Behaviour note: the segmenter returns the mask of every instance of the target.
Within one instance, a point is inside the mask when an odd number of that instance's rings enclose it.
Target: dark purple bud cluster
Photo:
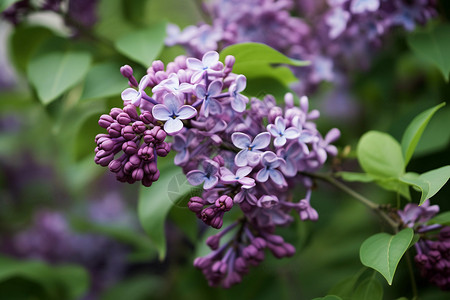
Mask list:
[[[132,105],[127,105],[123,109],[113,108],[109,114],[102,115],[99,120],[99,125],[107,130],[108,134],[98,134],[95,139],[97,146],[95,150],[96,154],[95,158],[95,162],[102,166],[108,166],[111,171],[115,173],[118,180],[124,182],[133,183],[140,180],[144,186],[149,186],[158,179],[160,175],[157,165],[157,156],[166,157],[170,150],[170,145],[165,141],[167,134],[157,123],[150,112],[144,112],[138,115],[136,107]]]
[[[450,290],[450,227],[446,226],[441,229],[437,240],[420,239],[415,245],[418,253],[415,257],[415,261],[420,269],[422,277],[426,278],[430,282],[443,290]]]
[[[197,217],[203,221],[206,224],[217,229],[221,228],[223,224],[223,219],[224,213],[230,210],[233,206],[233,202],[232,198],[226,195],[222,195],[212,204],[205,201],[199,197],[192,197],[188,203],[188,206],[190,210],[196,213]],[[204,206],[208,206],[205,209]]]
[[[428,198],[421,206],[411,203],[407,204],[404,209],[397,212],[405,227],[409,227],[414,229],[415,233],[419,234],[420,238],[415,245],[416,252],[415,261],[421,272],[422,277],[428,279],[428,281],[444,290],[450,290],[450,226],[444,226],[440,224],[435,224],[427,225],[427,222],[439,212],[439,205],[431,205]],[[439,235],[434,234],[439,229]]]
[[[293,256],[295,253],[295,247],[285,242],[281,236],[275,235],[270,231],[258,229],[250,224],[237,221],[227,227],[216,235],[210,236],[207,240],[207,244],[213,251],[206,256],[196,258],[194,262],[194,266],[201,269],[211,286],[220,286],[227,288],[242,281],[242,277],[249,272],[250,266],[257,266],[264,260],[265,256],[264,249],[269,249],[275,257],[280,258]],[[231,231],[235,231],[234,236],[226,242],[220,245],[221,239]]]

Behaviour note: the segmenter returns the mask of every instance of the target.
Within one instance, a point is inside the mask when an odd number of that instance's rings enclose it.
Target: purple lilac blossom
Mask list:
[[[202,186],[202,195],[190,198],[188,206],[205,224],[220,230],[224,224],[224,218],[233,207],[241,211],[242,215],[234,224],[208,239],[212,252],[195,260],[194,265],[202,270],[211,285],[227,287],[240,282],[250,267],[258,264],[265,258],[264,249],[268,249],[278,258],[292,256],[296,249],[273,232],[277,226],[286,226],[293,222],[292,211],[296,212],[302,221],[318,219],[318,215],[310,203],[313,185],[311,180],[304,173],[319,170],[329,155],[335,155],[338,150],[331,144],[339,135],[339,131],[333,128],[324,140],[313,121],[320,116],[317,110],[309,111],[308,98],[303,97],[296,104],[292,94],[285,94],[286,107],[277,106],[274,97],[266,96],[262,101],[254,97],[246,108],[248,100],[245,96],[245,76],[232,73],[235,58],[228,56],[222,64],[217,52],[207,52],[202,59],[179,57],[165,67],[160,61],[154,62],[145,75],[145,83],[136,89],[127,90],[134,96],[148,88],[153,92],[132,104],[125,98],[124,109],[112,108],[110,115],[101,116],[99,123],[109,134],[97,136],[97,163],[107,166],[118,175],[119,180],[132,182],[141,180],[145,186],[159,178],[155,157],[167,154],[170,149],[176,151],[174,163],[182,168],[190,184]],[[121,72],[135,88],[137,83],[128,67],[124,67]],[[294,199],[293,188],[303,187],[304,199]],[[195,87],[173,90],[183,84]],[[233,233],[231,240],[226,232]],[[185,117],[183,110],[190,112]]]
[[[420,270],[421,276],[425,278],[431,283],[437,286],[443,290],[450,290],[450,226],[446,226],[439,224],[428,224],[428,221],[439,212],[439,205],[431,205],[428,198],[421,206],[411,203],[407,204],[403,210],[399,210],[397,213],[405,227],[409,227],[414,229],[415,233],[419,235],[419,239],[414,245],[417,252],[415,259],[416,264]]]

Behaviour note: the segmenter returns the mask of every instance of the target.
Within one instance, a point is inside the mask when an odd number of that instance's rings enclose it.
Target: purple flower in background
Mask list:
[[[277,147],[281,147],[285,145],[288,139],[290,140],[298,138],[300,134],[297,128],[293,127],[287,128],[286,130],[286,122],[282,117],[278,116],[275,120],[275,124],[269,124],[266,129],[270,132],[273,137],[275,137],[274,144]]]
[[[333,156],[334,156],[338,153],[337,148],[333,145],[331,145],[331,143],[337,140],[340,136],[340,132],[338,129],[334,128],[327,133],[324,140],[320,140],[315,147],[316,154],[320,163],[324,163],[327,158],[327,153]]]
[[[332,40],[336,38],[343,33],[347,26],[347,22],[349,21],[350,17],[350,13],[344,10],[344,9],[340,7],[336,7],[332,9],[332,10],[326,18],[326,23],[330,28],[329,32],[329,36]]]
[[[264,208],[269,208],[269,209],[273,207],[279,203],[279,199],[274,195],[264,195],[258,199],[257,206]]]
[[[139,107],[142,98],[144,97],[145,93],[144,89],[147,87],[150,79],[148,75],[146,75],[139,81],[138,91],[132,88],[128,88],[124,90],[121,94],[122,99],[125,103],[129,102],[135,106]]]
[[[264,167],[258,172],[256,176],[256,180],[260,182],[266,182],[269,178],[273,180],[273,182],[280,186],[286,186],[287,184],[283,175],[277,168],[281,166],[285,161],[281,158],[280,158],[274,153],[270,151],[267,151],[262,154],[261,158],[261,162]]]
[[[360,14],[366,12],[373,12],[379,9],[380,5],[380,0],[352,0],[350,8],[351,12],[355,14]]]
[[[243,188],[248,189],[254,186],[255,186],[255,181],[253,178],[247,177],[246,176],[253,170],[252,167],[246,166],[247,167],[242,167],[237,170],[235,175],[229,170],[226,168],[222,168],[220,169],[221,175],[221,181],[225,183],[232,183],[237,182],[241,184]]]
[[[191,78],[191,83],[197,83],[203,78],[205,74],[212,73],[218,73],[211,68],[216,67],[219,62],[219,54],[215,51],[209,51],[203,55],[203,57],[201,61],[195,58],[188,58],[186,61],[187,67],[192,70],[195,71]]]
[[[190,156],[189,151],[189,147],[193,142],[195,139],[195,135],[194,131],[190,131],[185,135],[187,136],[181,135],[175,135],[174,137],[174,141],[172,145],[172,149],[178,152],[175,156],[174,161],[175,165],[181,165],[185,163],[189,160]]]
[[[201,84],[195,85],[195,94],[199,100],[203,101],[200,113],[208,118],[210,111],[212,115],[220,114],[222,111],[221,105],[215,98],[221,93],[223,85],[221,81],[215,80],[209,84],[207,91],[205,86]]]
[[[219,169],[219,165],[214,161],[210,160],[206,160],[203,165],[205,171],[197,170],[193,170],[187,173],[187,179],[191,185],[199,185],[204,183],[203,189],[207,190],[212,189],[218,182],[219,177],[216,175]]]
[[[262,152],[261,150],[267,147],[270,143],[270,135],[268,132],[264,132],[260,133],[252,140],[246,133],[237,132],[232,134],[231,138],[233,143],[237,148],[241,149],[243,150],[239,151],[235,157],[235,162],[237,166],[242,167],[248,165],[253,166],[259,162],[260,155]]]
[[[195,116],[198,112],[191,106],[187,105],[183,105],[183,101],[180,98],[173,94],[168,94],[164,97],[163,104],[158,104],[153,107],[152,112],[155,119],[167,122],[164,125],[164,129],[168,134],[173,135],[179,132],[183,128],[183,124],[181,120],[189,119]]]
[[[239,93],[243,91],[244,91],[246,86],[246,77],[243,75],[239,75],[234,83],[230,85],[229,91],[231,100],[231,107],[237,112],[242,112],[244,111],[249,100],[246,96],[245,96]]]

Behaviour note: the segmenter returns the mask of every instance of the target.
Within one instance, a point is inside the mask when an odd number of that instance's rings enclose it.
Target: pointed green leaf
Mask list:
[[[91,56],[89,52],[77,50],[56,50],[58,51],[46,52],[40,51],[34,55],[29,62],[27,70],[28,77],[31,83],[35,88],[39,98],[44,105],[48,104],[54,100],[59,96],[82,80],[87,73],[91,62]]]
[[[383,233],[375,234],[363,242],[360,249],[360,260],[365,266],[370,267],[382,274],[390,285],[391,285],[398,264],[410,244],[414,234],[413,230],[411,228],[407,228],[394,235]]]
[[[450,211],[446,211],[448,212],[441,213],[436,216],[429,221],[428,224],[442,224],[440,225],[450,226]]]
[[[387,179],[392,178],[397,178],[404,173],[404,163],[400,145],[395,139],[388,134],[376,131],[370,131],[362,136],[357,146],[357,155],[359,163],[364,171],[373,176]]]
[[[117,39],[114,44],[118,51],[133,60],[140,63],[145,67],[149,67],[156,58],[164,46],[164,41],[166,34],[166,22],[161,22],[155,24],[148,28],[134,31],[126,34]]]
[[[169,165],[161,169],[161,177],[149,187],[142,186],[140,190],[138,208],[138,215],[142,226],[158,250],[160,259],[163,260],[166,254],[166,242],[164,225],[168,214],[171,208],[180,202],[180,198],[185,197],[185,190],[181,191],[176,179],[184,176],[179,167],[173,165]]]
[[[383,288],[381,284],[376,278],[371,277],[366,279],[361,282],[361,283],[357,288],[353,295],[353,299],[364,300],[382,300],[383,298]]]
[[[401,142],[402,151],[404,159],[405,167],[409,162],[420,139],[428,123],[436,111],[440,109],[441,107],[445,106],[445,102],[438,105],[423,112],[414,118],[412,122],[408,126],[403,135]]]
[[[400,180],[403,182],[413,186],[421,192],[421,198],[419,204],[422,205],[426,199],[428,199],[432,197],[446,184],[450,177],[450,164],[437,169],[429,171],[420,175],[413,173],[407,173],[400,177]]]
[[[420,31],[410,35],[408,38],[408,42],[413,51],[420,57],[433,64],[439,69],[447,82],[449,81],[450,65],[450,56],[447,54],[450,53],[450,25],[444,23],[427,30]]]
[[[120,95],[122,91],[128,87],[127,80],[121,75],[120,70],[121,65],[119,63],[111,62],[106,62],[94,65],[89,71],[87,75],[85,80],[83,92],[81,98],[81,100],[97,99]]]

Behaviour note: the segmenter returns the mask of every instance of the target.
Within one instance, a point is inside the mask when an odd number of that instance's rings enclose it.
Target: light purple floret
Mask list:
[[[298,138],[300,134],[297,128],[293,127],[287,128],[286,130],[286,122],[282,117],[278,116],[275,120],[275,124],[269,124],[266,129],[270,132],[273,137],[275,137],[274,144],[277,147],[281,147],[285,145],[288,139],[292,140]]]
[[[235,157],[235,164],[240,167],[248,165],[253,166],[259,162],[260,158],[261,150],[266,148],[270,143],[270,133],[266,132],[259,133],[252,141],[250,137],[246,133],[236,132],[232,134],[231,139],[233,143],[237,148],[242,149]]]
[[[143,76],[139,83],[138,87],[138,91],[132,88],[128,88],[124,90],[121,94],[121,97],[124,102],[129,101],[135,106],[139,106],[142,98],[145,97],[145,93],[144,89],[146,88],[148,84],[150,79],[148,75],[144,75],[146,76]]]
[[[212,189],[218,182],[219,177],[216,175],[219,169],[219,165],[215,162],[211,160],[206,160],[203,165],[205,171],[197,170],[193,170],[187,173],[187,179],[189,183],[196,186],[204,183],[203,188],[206,190]]]
[[[163,104],[158,104],[153,107],[152,112],[155,119],[163,121],[166,121],[164,125],[164,129],[168,134],[173,135],[181,131],[183,127],[183,123],[181,120],[189,119],[194,117],[198,113],[192,106],[188,105],[183,105],[184,101],[183,101],[177,96],[173,94],[168,94],[164,97]]]

